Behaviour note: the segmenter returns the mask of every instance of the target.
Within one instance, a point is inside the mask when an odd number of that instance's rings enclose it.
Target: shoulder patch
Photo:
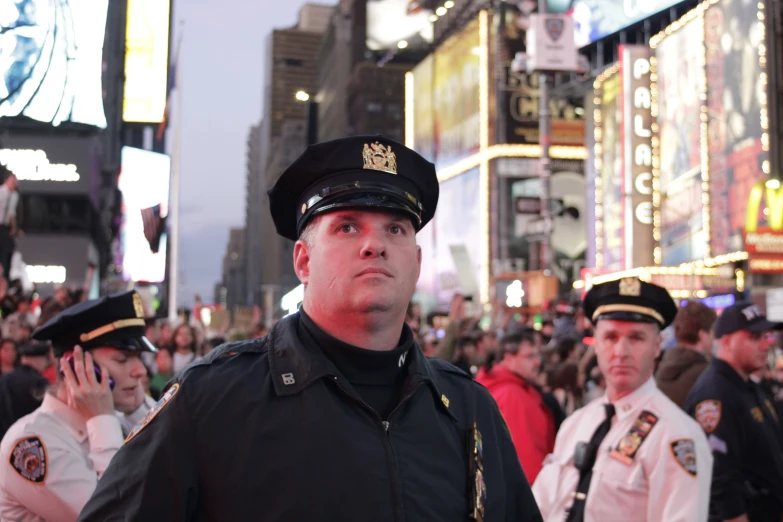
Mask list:
[[[34,436],[23,438],[16,442],[11,453],[10,459],[10,463],[17,473],[25,479],[34,483],[41,484],[45,482],[48,465],[46,450],[44,445],[39,437]]]
[[[693,440],[688,438],[689,439],[679,439],[671,442],[670,446],[672,454],[678,464],[689,474],[695,478],[697,475],[697,465],[695,448],[695,444]]]
[[[180,388],[180,383],[174,383],[165,393],[160,399],[133,428],[129,433],[125,440],[125,445],[129,442],[148,425],[173,398]]]
[[[697,404],[694,411],[696,420],[707,434],[712,433],[718,426],[721,420],[722,406],[721,401],[715,400],[706,400]]]

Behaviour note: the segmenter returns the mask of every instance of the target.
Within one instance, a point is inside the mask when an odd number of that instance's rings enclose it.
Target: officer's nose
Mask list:
[[[613,352],[616,357],[623,358],[630,356],[630,341],[626,338],[622,338],[615,344]]]
[[[134,357],[131,362],[131,376],[134,378],[141,378],[146,371],[143,363],[140,357]]]
[[[367,233],[361,252],[362,258],[370,259],[379,257],[385,259],[387,255],[385,243],[380,233],[376,232]]]

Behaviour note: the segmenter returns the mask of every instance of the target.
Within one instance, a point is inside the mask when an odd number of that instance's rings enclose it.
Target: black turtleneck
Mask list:
[[[302,308],[300,312],[299,332],[300,339],[305,342],[309,340],[319,347],[349,382],[362,399],[370,406],[385,420],[394,409],[398,403],[407,372],[408,354],[414,343],[412,332],[407,326],[403,326],[402,333],[397,347],[390,351],[376,351],[360,348],[341,341],[328,334],[315,324]]]

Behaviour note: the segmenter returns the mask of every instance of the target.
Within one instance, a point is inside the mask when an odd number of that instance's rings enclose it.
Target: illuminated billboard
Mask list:
[[[122,270],[124,279],[138,282],[160,283],[165,279],[166,268],[167,236],[165,226],[168,213],[170,170],[170,158],[166,155],[129,147],[122,147],[122,165],[118,183],[123,198],[122,209],[123,220],[121,230]]]
[[[445,167],[479,151],[480,141],[480,99],[479,90],[480,68],[480,48],[479,21],[474,19],[459,33],[449,38],[434,52],[433,84],[434,132],[434,157],[436,168]]]
[[[596,216],[595,222],[596,246],[596,267],[612,271],[652,265],[654,258],[653,202],[652,105],[650,49],[644,46],[623,46],[619,48],[621,60],[599,76],[594,83],[595,116],[595,170],[600,180],[595,186]]]
[[[661,262],[665,265],[676,265],[704,258],[708,253],[708,222],[705,222],[701,140],[704,131],[702,116],[703,99],[706,89],[704,54],[703,21],[699,16],[693,18],[655,43],[655,62],[657,70],[657,118],[659,129],[660,231]]]
[[[434,162],[435,157],[433,87],[434,61],[433,55],[430,54],[417,66],[412,70],[414,88],[413,95],[414,99],[413,108],[413,143],[416,151],[430,162]]]
[[[0,0],[0,103],[0,117],[26,117],[56,126],[64,122],[80,123],[105,128],[107,123],[104,111],[102,78],[103,52],[108,5],[108,0],[72,0],[68,2],[52,2],[48,0]]]
[[[411,47],[424,47],[433,41],[433,25],[429,18],[432,14],[431,10],[424,9],[419,2],[413,2],[409,0],[367,0],[367,33],[366,44],[368,49],[377,51]],[[405,42],[402,46],[399,42]]]
[[[128,0],[126,34],[125,75],[123,111],[123,120],[127,122],[160,123],[163,119],[166,101],[168,69],[169,33],[169,14],[170,2],[166,0]]]
[[[769,152],[763,148],[766,137],[766,98],[767,94],[766,75],[762,67],[759,49],[764,42],[763,15],[739,2],[721,2],[709,7],[704,14],[704,23],[706,50],[707,100],[709,127],[707,138],[709,165],[711,221],[711,254],[715,256],[743,250],[742,233],[745,223],[746,206],[752,187],[765,178],[764,168],[769,172]]]
[[[655,14],[678,4],[682,0],[575,0],[568,12],[575,21],[575,42],[578,47],[582,47],[619,31],[624,28],[641,21]]]

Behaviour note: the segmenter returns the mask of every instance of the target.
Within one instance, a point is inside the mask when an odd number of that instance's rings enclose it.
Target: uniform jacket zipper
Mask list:
[[[338,376],[332,376],[337,387],[348,397],[357,402],[370,412],[380,423],[386,435],[384,438],[384,445],[386,450],[390,468],[393,474],[391,482],[394,504],[395,520],[403,521],[401,486],[399,482],[399,474],[395,463],[394,456],[389,434],[390,422],[387,420],[382,420],[378,412],[363,400],[345,389],[340,382]],[[387,417],[390,418],[412,397],[421,385],[419,382],[398,404]]]

